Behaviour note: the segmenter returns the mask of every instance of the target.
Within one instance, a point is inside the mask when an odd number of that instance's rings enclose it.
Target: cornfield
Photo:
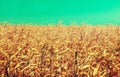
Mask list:
[[[0,25],[0,77],[120,77],[120,27],[118,26],[111,26],[113,25],[105,26],[88,26],[86,25],[78,26],[72,25],[74,26],[38,26],[26,25],[28,26],[22,25],[17,25],[15,26],[8,24],[4,25]]]

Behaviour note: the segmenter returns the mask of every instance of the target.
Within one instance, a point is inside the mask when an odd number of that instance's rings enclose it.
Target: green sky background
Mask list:
[[[65,24],[69,24],[73,22],[76,23],[81,24],[79,23],[94,24],[120,24],[120,0],[0,0],[0,22],[4,22],[6,21],[10,23],[17,24],[25,24],[29,23],[38,24],[56,24],[60,21]]]

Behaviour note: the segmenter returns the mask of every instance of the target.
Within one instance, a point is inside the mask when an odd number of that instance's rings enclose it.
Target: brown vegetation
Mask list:
[[[8,24],[4,26],[0,26],[0,77],[120,77],[120,27],[118,26],[19,26],[21,25],[15,26],[9,26],[9,24]]]

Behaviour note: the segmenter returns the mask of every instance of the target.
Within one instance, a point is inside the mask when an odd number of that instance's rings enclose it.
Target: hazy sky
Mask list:
[[[16,24],[28,23],[43,24],[54,23],[54,24],[58,23],[59,20],[61,20],[64,22],[62,23],[68,24],[73,22],[80,23],[85,22],[83,23],[92,24],[106,24],[111,23],[116,24],[120,24],[120,0],[0,0],[0,22],[8,21],[8,22]]]

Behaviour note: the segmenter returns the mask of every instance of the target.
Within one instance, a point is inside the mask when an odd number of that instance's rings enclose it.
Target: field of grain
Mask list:
[[[85,25],[79,26],[48,26],[36,26],[26,25],[28,26],[18,25],[15,26],[8,24],[3,25],[0,25],[0,77],[120,77],[120,27],[118,26],[111,26],[113,25],[105,26],[89,26]]]

